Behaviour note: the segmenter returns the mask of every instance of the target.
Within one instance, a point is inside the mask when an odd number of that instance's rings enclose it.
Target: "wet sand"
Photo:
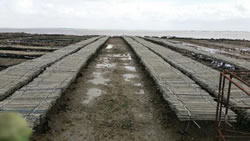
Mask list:
[[[250,41],[246,40],[236,40],[218,39],[198,39],[180,38],[176,38],[169,40],[178,43],[182,42],[184,44],[206,52],[222,54],[226,55],[231,57],[244,59],[249,60],[250,60]]]

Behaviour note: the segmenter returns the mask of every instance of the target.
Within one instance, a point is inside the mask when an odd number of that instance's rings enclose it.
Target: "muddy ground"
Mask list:
[[[106,140],[148,140],[163,141],[167,140],[171,141],[192,140],[212,140],[213,131],[213,123],[199,123],[202,129],[199,129],[192,121],[186,133],[184,131],[188,124],[179,121],[175,115],[169,108],[167,104],[163,99],[156,86],[136,57],[124,41],[120,38],[111,38],[100,51],[97,56],[93,57],[86,68],[83,68],[78,78],[63,95],[56,105],[47,115],[47,124],[41,125],[41,128],[33,134],[32,140],[37,141],[59,141]]]
[[[15,65],[16,65],[25,61],[27,61],[27,59],[23,59],[13,58],[0,58],[0,71],[7,68],[8,67]]]
[[[5,69],[11,66],[16,65],[25,61],[39,57],[44,54],[54,51],[60,48],[80,41],[86,39],[93,37],[94,36],[85,36],[63,35],[56,35],[38,34],[18,33],[0,33],[0,71]]]
[[[0,45],[18,45],[40,47],[61,47],[81,41],[81,40],[89,38],[94,36],[80,36],[70,35],[52,34],[36,34],[18,33],[0,33]]]
[[[31,35],[32,34],[24,33],[0,33],[0,40],[5,39],[17,38],[24,37],[30,37]]]
[[[226,55],[237,58],[245,59],[250,60],[250,41],[246,40],[238,40],[220,39],[201,39],[183,38],[173,38],[169,40],[172,41],[179,41],[192,44],[201,46],[212,49],[216,49],[211,51]],[[209,51],[208,49],[207,51]]]

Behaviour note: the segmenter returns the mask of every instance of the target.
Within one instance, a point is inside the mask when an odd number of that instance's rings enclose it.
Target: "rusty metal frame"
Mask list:
[[[249,139],[250,141],[250,133],[243,132],[237,131],[232,129],[232,125],[227,121],[227,116],[229,108],[234,108],[233,106],[229,104],[231,94],[231,90],[232,84],[238,88],[242,91],[248,96],[250,96],[250,92],[245,89],[244,89],[243,85],[250,87],[250,83],[248,81],[250,80],[241,77],[241,75],[250,75],[250,71],[240,71],[224,70],[224,71],[220,73],[219,85],[219,89],[217,99],[216,118],[216,127],[215,140],[219,140],[226,141],[226,139]],[[228,84],[227,94],[225,94],[225,85],[226,79],[229,83]],[[250,109],[250,107],[236,107],[239,108],[246,109]],[[240,81],[243,84],[239,84]]]

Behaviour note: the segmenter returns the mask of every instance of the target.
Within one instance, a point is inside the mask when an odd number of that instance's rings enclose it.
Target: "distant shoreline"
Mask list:
[[[239,39],[250,40],[250,32],[246,31],[156,31],[130,30],[101,30],[91,29],[87,29],[59,28],[0,28],[0,32],[20,32],[31,33],[36,34],[34,33],[41,34],[56,34],[77,35],[100,35],[119,36],[123,35],[138,36],[152,36],[163,37],[161,36],[174,37],[172,36],[183,38],[191,38],[208,39],[212,39],[210,38],[217,39]]]

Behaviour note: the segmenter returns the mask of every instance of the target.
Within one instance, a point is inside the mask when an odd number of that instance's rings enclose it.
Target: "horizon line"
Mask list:
[[[175,31],[179,32],[178,31],[184,32],[182,31],[187,32],[185,31],[189,32],[193,32],[191,31],[195,32],[199,31],[200,32],[250,32],[250,31],[234,30],[186,30],[178,29],[172,30],[168,29],[158,30],[142,29],[105,29],[99,28],[101,29],[95,28],[79,28],[63,27],[0,27],[0,29],[70,29],[77,30],[81,29],[79,30],[84,30],[105,31],[109,30],[114,31],[141,31],[158,32],[164,32],[168,31],[166,32],[172,31],[177,32]]]

